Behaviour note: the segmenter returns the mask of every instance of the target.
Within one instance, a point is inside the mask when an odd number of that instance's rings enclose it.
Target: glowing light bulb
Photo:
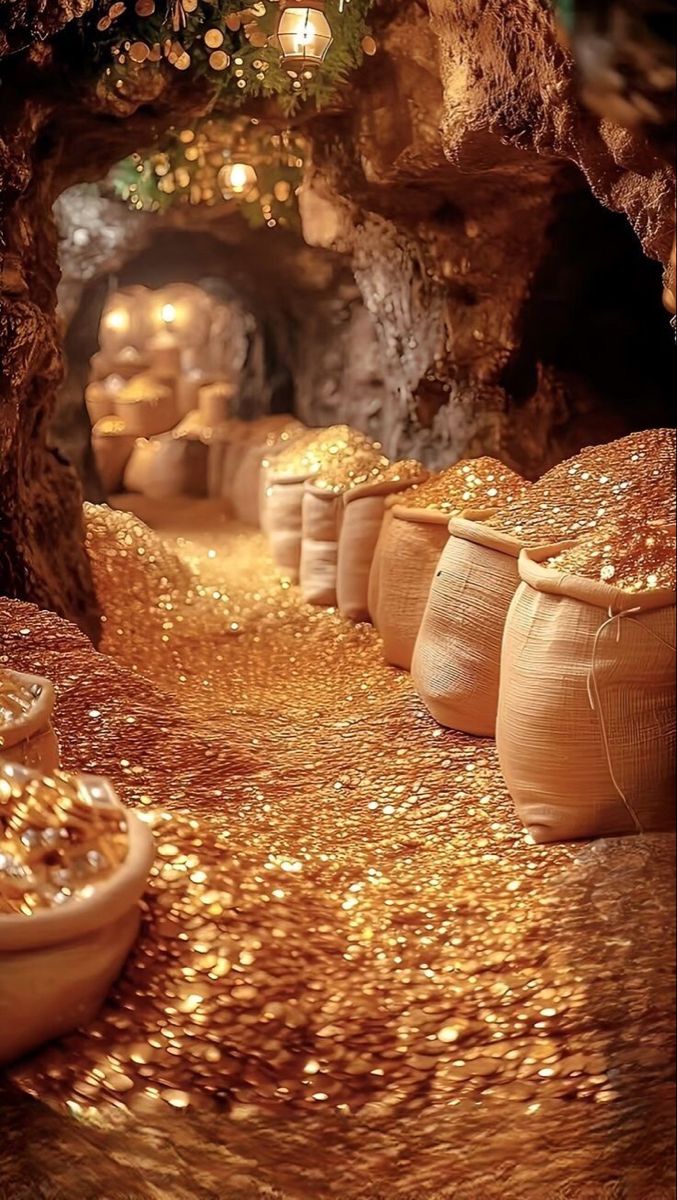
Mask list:
[[[236,163],[231,167],[230,180],[231,188],[237,193],[241,193],[246,186],[248,181],[247,176],[247,172],[244,164]]]
[[[170,303],[167,303],[162,306],[160,315],[163,322],[167,325],[173,324],[176,319],[176,309],[174,305]]]
[[[104,322],[107,329],[116,332],[122,332],[126,331],[129,325],[129,316],[125,309],[112,309],[105,315]]]
[[[245,197],[256,187],[257,181],[256,170],[250,165],[239,161],[222,167],[218,176],[218,182],[222,195],[227,199],[234,196]]]

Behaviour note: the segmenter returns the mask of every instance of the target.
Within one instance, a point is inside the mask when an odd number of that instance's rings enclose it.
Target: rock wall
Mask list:
[[[417,454],[433,466],[464,454],[493,451],[532,476],[581,445],[642,424],[667,421],[671,333],[660,311],[661,278],[626,240],[630,228],[647,256],[666,266],[674,240],[674,174],[661,139],[649,139],[589,113],[578,101],[573,71],[545,0],[421,0],[407,5],[385,0],[373,9],[378,50],[324,113],[298,113],[315,151],[303,201],[307,240],[350,259],[361,298],[329,288],[310,315],[291,304],[287,323],[271,312],[267,325],[268,363],[293,363],[300,411],[307,421],[351,420],[380,437],[390,454]],[[82,45],[68,34],[68,22],[91,6],[90,0],[0,0],[0,54],[4,75],[0,101],[0,361],[0,590],[56,609],[95,635],[98,614],[81,537],[78,484],[72,471],[48,445],[48,429],[62,372],[56,316],[56,233],[49,214],[54,197],[71,183],[98,179],[115,160],[147,145],[170,123],[191,119],[206,108],[204,91],[159,70],[132,73],[118,92],[86,83]],[[666,278],[666,297],[674,292],[674,272]],[[288,335],[294,319],[303,342]]]
[[[5,89],[0,119],[0,229],[2,260],[0,287],[0,590],[6,595],[29,600],[76,620],[94,638],[98,631],[98,609],[84,546],[80,489],[75,473],[47,443],[47,431],[55,393],[63,372],[56,318],[57,234],[50,214],[53,197],[51,172],[41,153],[41,135],[49,117],[49,109],[38,101],[9,98]]]
[[[360,78],[351,109],[316,123],[314,168],[302,192],[303,231],[313,244],[337,246],[352,258],[364,302],[374,317],[390,396],[381,420],[382,437],[390,454],[413,453],[435,466],[467,453],[496,453],[533,477],[584,443],[670,419],[669,390],[675,359],[668,322],[660,307],[660,272],[644,261],[638,247],[667,267],[674,230],[674,175],[663,154],[643,137],[593,117],[577,100],[571,61],[560,42],[548,4],[533,0],[507,5],[497,0],[434,0],[430,5],[384,6],[379,53]],[[645,357],[629,353],[628,332],[633,330],[632,292],[635,322],[646,345]],[[563,320],[571,334],[569,361],[558,332]],[[622,213],[639,239],[636,246],[625,225],[600,206]],[[592,313],[599,345],[591,345],[585,326]],[[567,297],[569,314],[552,301],[556,287]],[[588,373],[579,347],[585,342],[595,369]],[[560,273],[552,266],[562,238]],[[580,328],[571,327],[571,312],[580,314]],[[578,245],[571,237],[578,221]]]

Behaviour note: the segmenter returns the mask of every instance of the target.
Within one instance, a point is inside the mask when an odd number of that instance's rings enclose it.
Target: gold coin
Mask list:
[[[376,54],[378,47],[374,38],[368,35],[362,39],[361,46],[364,53],[369,56],[372,56]]]
[[[153,15],[155,11],[155,0],[136,0],[135,11],[138,16],[143,17],[147,17]]]

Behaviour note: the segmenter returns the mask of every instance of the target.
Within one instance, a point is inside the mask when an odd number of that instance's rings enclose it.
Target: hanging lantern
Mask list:
[[[325,14],[325,0],[316,0],[304,5],[299,5],[290,0],[283,0],[281,12],[277,28],[277,38],[281,53],[281,64],[292,76],[309,72],[321,66],[333,41],[332,30]]]
[[[255,169],[249,164],[241,162],[235,162],[224,165],[220,170],[217,177],[220,190],[225,199],[240,197],[246,198],[255,188],[258,181]]]

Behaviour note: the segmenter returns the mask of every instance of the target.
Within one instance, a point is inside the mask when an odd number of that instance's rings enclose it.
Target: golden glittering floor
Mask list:
[[[673,1030],[673,839],[648,836],[576,846],[535,847],[520,829],[499,776],[493,744],[439,729],[421,708],[407,676],[382,665],[374,631],[305,605],[271,568],[262,537],[231,526],[210,502],[140,507],[136,510],[162,533],[162,540],[128,514],[89,509],[89,544],[107,624],[100,655],[71,627],[30,607],[0,600],[0,657],[55,678],[59,691],[58,723],[66,765],[110,774],[125,801],[145,810],[156,831],[158,854],[141,938],[99,1021],[14,1069],[0,1100],[0,1186],[12,1200],[405,1200],[666,1200],[673,1195],[671,1097]]]

